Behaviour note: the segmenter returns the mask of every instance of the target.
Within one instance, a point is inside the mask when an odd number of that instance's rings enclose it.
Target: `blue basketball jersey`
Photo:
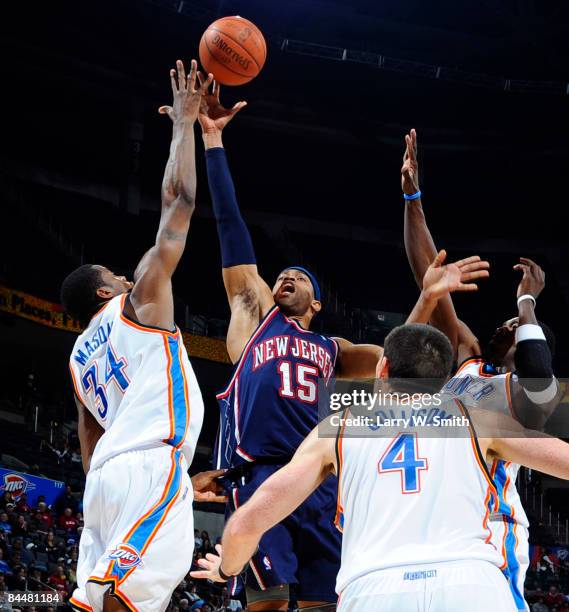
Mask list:
[[[259,458],[276,457],[290,458],[304,439],[318,423],[318,395],[332,379],[338,351],[338,343],[330,338],[304,329],[293,319],[286,317],[276,305],[270,310],[248,342],[234,370],[233,375],[227,388],[217,396],[220,408],[220,428],[215,450],[214,461],[218,469],[234,466]]]

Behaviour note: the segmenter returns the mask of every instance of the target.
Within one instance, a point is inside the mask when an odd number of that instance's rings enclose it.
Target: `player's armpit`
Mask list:
[[[78,433],[80,444],[82,463],[85,474],[89,471],[90,461],[96,445],[98,441],[103,434],[104,430],[85,406],[81,402],[75,395],[75,401],[78,411]]]
[[[383,348],[377,345],[367,344],[354,344],[342,338],[333,338],[338,344],[339,351],[336,363],[335,373],[337,379],[365,379],[374,378],[376,374],[377,365],[383,354]]]

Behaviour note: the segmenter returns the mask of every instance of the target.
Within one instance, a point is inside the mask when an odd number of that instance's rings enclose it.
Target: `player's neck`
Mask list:
[[[501,368],[502,368],[507,372],[513,372],[515,369],[515,365],[514,358],[512,357],[507,357],[503,359],[502,358],[501,363],[497,364]]]
[[[310,329],[311,317],[307,315],[291,315],[293,316],[288,316],[289,319],[293,320],[303,328],[303,329],[308,330]]]

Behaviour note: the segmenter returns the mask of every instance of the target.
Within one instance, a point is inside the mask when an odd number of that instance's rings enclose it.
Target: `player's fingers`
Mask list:
[[[245,101],[241,101],[239,102],[238,102],[232,107],[231,112],[233,115],[237,113],[241,110],[246,106],[247,106],[247,102]]]
[[[211,502],[215,501],[218,496],[215,492],[211,491],[198,491],[194,490],[194,502]]]
[[[210,577],[210,572],[206,571],[191,571],[189,575],[193,578],[200,579],[209,579]]]
[[[476,291],[478,290],[478,286],[474,283],[466,284],[461,283],[458,288],[459,291]]]
[[[214,74],[208,73],[207,77],[201,85],[200,90],[203,95],[207,94],[210,87],[213,81],[213,75]]]
[[[222,545],[220,544],[216,544],[215,547],[215,549],[218,553],[220,557],[222,554]]]
[[[201,559],[197,559],[197,564],[202,568],[208,571],[212,569],[213,563],[203,558]]]
[[[416,145],[413,136],[413,132],[412,130],[409,139],[408,143],[409,157],[410,159],[415,160],[416,158]]]
[[[403,157],[403,161],[405,162],[409,157],[410,145],[410,140],[409,135],[406,135],[405,138],[405,143],[406,145]]]
[[[523,276],[527,275],[530,271],[530,267],[522,264],[517,264],[514,268],[515,270],[520,271],[525,275]]]
[[[439,251],[432,264],[435,267],[440,267],[444,262],[446,258],[447,254],[446,250],[442,249],[443,250]]]
[[[158,108],[159,115],[160,114],[165,114],[169,115],[173,112],[173,108],[172,107],[167,105],[164,105]]]
[[[466,265],[468,265],[472,263],[481,261],[481,258],[478,256],[470,256],[470,257],[462,259],[456,262],[455,261],[455,265],[461,268]]]
[[[529,266],[537,266],[537,264],[532,260],[528,258],[522,257],[520,257],[519,260],[520,262]]]
[[[191,60],[190,72],[189,76],[187,80],[187,86],[190,91],[195,91],[195,87],[197,74],[197,61],[194,59]]]
[[[185,68],[183,63],[181,60],[177,60],[176,64],[178,77],[178,86],[180,90],[184,89],[186,85],[186,79]]]
[[[486,270],[479,270],[481,271],[477,271],[465,273],[461,274],[461,280],[462,282],[489,277],[489,272]]]
[[[227,503],[228,499],[228,497],[223,495],[218,495],[212,494],[212,495],[208,500],[209,502],[214,503]]]
[[[172,88],[173,94],[177,94],[178,90],[176,79],[176,70],[171,68],[170,73],[171,86]]]
[[[218,556],[213,554],[214,553],[207,553],[206,556],[206,560],[212,563],[216,563],[219,559],[219,557]]]
[[[490,268],[489,262],[485,261],[478,261],[458,266],[462,272],[468,272],[482,269],[486,270]]]

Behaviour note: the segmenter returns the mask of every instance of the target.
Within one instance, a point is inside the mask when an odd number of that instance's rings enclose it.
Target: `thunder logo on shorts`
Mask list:
[[[120,569],[130,569],[142,564],[142,560],[138,551],[132,546],[126,543],[121,543],[112,550],[108,557],[111,560],[116,560],[117,564]]]

